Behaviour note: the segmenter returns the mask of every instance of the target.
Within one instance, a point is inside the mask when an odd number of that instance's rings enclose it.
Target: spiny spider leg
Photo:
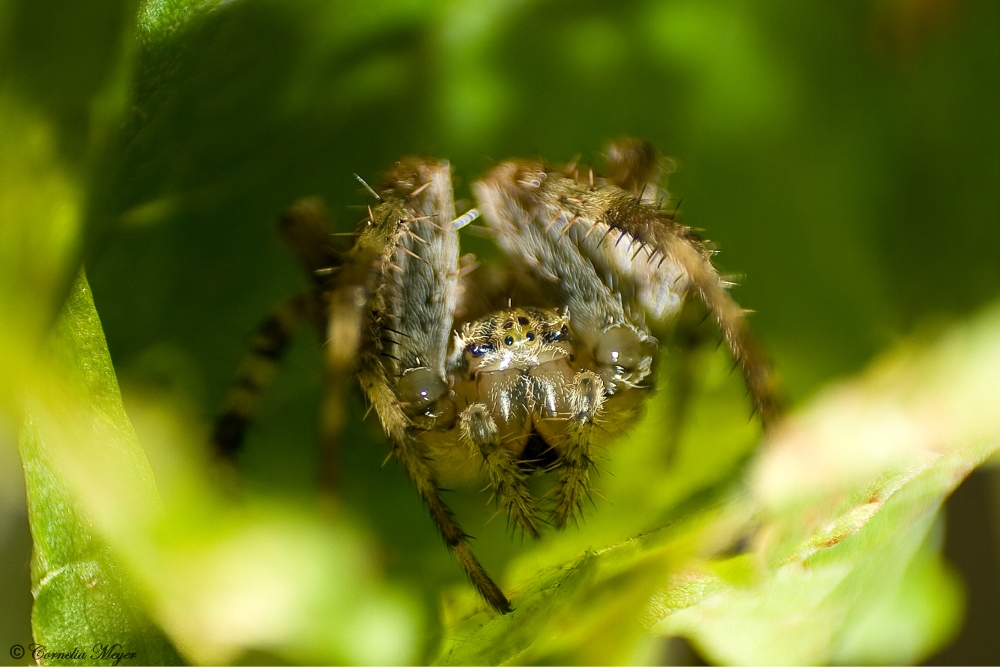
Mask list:
[[[355,370],[366,308],[376,287],[377,271],[384,249],[369,236],[359,240],[348,253],[341,253],[332,243],[333,234],[323,203],[317,198],[305,198],[296,202],[280,219],[280,229],[284,239],[313,283],[313,292],[286,301],[265,321],[252,341],[251,350],[244,362],[216,425],[213,437],[217,450],[232,459],[240,447],[245,429],[295,330],[305,321],[312,323],[326,350],[325,379],[321,419],[321,487],[332,492],[337,486],[338,445],[345,418],[344,409],[347,380]]]
[[[615,284],[614,275],[602,276],[588,258],[582,254],[575,239],[565,233],[578,224],[573,213],[553,207],[543,207],[536,195],[547,187],[548,182],[562,178],[556,174],[548,174],[541,163],[511,161],[500,165],[472,186],[485,217],[493,230],[498,244],[510,258],[538,278],[539,286],[549,302],[566,307],[572,315],[570,325],[575,350],[582,362],[592,361],[598,370],[610,394],[621,388],[638,386],[650,373],[655,340],[643,329],[643,321],[626,312],[623,300],[606,281]]]
[[[376,285],[365,316],[359,368],[361,385],[378,414],[395,454],[416,486],[449,548],[487,602],[502,614],[511,610],[509,601],[481,566],[469,547],[467,537],[442,499],[425,443],[418,438],[420,432],[451,429],[456,421],[456,410],[446,375],[446,363],[455,307],[458,269],[458,243],[449,164],[409,157],[397,163],[384,177],[380,201],[355,245],[357,252],[377,254],[372,277]]]
[[[605,348],[620,356],[643,358],[642,348],[648,340],[647,328],[666,329],[676,319],[687,293],[695,291],[713,316],[742,371],[754,405],[766,429],[775,422],[781,410],[780,392],[765,355],[749,328],[743,309],[731,298],[720,275],[711,262],[711,252],[694,233],[668,213],[604,178],[597,178],[592,186],[588,175],[567,176],[534,160],[502,163],[480,184],[477,195],[488,220],[495,223],[501,245],[533,271],[555,299],[565,299],[576,319],[578,302],[595,335],[614,338]],[[566,273],[597,276],[608,295],[621,295],[620,307],[637,338],[629,337],[627,327],[618,327],[618,336],[611,336],[618,319],[609,314],[606,321],[587,313],[587,302],[591,297],[562,275]],[[611,172],[621,184],[643,189],[639,184],[653,175],[643,152],[613,144],[608,153]],[[529,242],[520,248],[514,243],[504,243],[505,227],[514,226]],[[572,257],[571,270],[553,274],[551,260]],[[598,366],[610,364],[596,340],[590,341]],[[641,370],[625,380],[635,385]],[[495,222],[504,218],[511,223]]]
[[[590,207],[589,216],[598,233],[606,226],[628,232],[626,252],[631,252],[631,261],[625,264],[619,255],[619,266],[624,265],[623,273],[634,282],[658,283],[660,298],[649,298],[653,291],[638,289],[641,304],[654,324],[669,319],[669,309],[662,309],[662,295],[684,289],[681,284],[687,281],[689,290],[694,288],[716,322],[741,370],[755,408],[765,429],[769,429],[781,415],[784,402],[778,382],[772,371],[766,355],[749,326],[746,313],[729,294],[727,285],[711,262],[713,253],[693,231],[675,220],[676,210],[668,212],[644,199],[640,201],[634,188],[643,181],[656,185],[662,174],[659,155],[651,144],[631,139],[622,139],[609,144],[605,154],[608,172],[607,184],[630,191],[631,197],[614,196],[598,197]]]
[[[365,307],[375,289],[374,268],[380,256],[380,249],[369,244],[357,243],[346,253],[338,250],[333,243],[334,234],[322,201],[317,198],[306,198],[296,202],[282,218],[280,226],[283,237],[314,284],[314,290],[323,312],[320,336],[325,348],[325,378],[320,417],[320,486],[327,493],[335,492],[339,484],[339,445],[346,417],[345,410],[348,379],[353,372],[361,339],[360,335]]]
[[[560,242],[552,237],[559,234],[551,230],[550,218],[536,223],[537,211],[530,200],[520,197],[522,188],[518,181],[539,181],[541,171],[520,173],[521,163],[508,162],[500,165],[483,180],[472,185],[485,218],[494,232],[496,241],[507,256],[520,261],[523,267],[540,278],[543,288],[553,303],[566,305],[572,314],[574,338],[590,348],[596,341],[597,332],[607,324],[622,324],[626,318],[621,302],[616,299],[568,241]]]
[[[676,216],[678,206],[670,202],[669,195],[664,188],[666,175],[675,169],[673,160],[663,158],[652,142],[630,137],[622,137],[609,143],[605,150],[606,175],[602,178],[646,203],[673,210],[671,215]],[[673,460],[696,387],[695,362],[696,351],[706,339],[700,324],[708,315],[700,302],[693,308],[690,301],[682,306],[671,336],[671,353],[675,360],[670,366],[668,385],[671,395],[671,425],[665,449],[667,461]],[[627,283],[624,288],[629,295],[635,296],[635,286]],[[595,225],[588,230],[592,234],[598,229]],[[642,250],[637,249],[633,254],[632,260]],[[658,333],[667,334],[662,328]],[[618,282],[631,283],[627,280]]]
[[[249,350],[242,361],[235,380],[226,398],[221,412],[215,423],[212,439],[216,453],[224,459],[233,460],[241,449],[247,426],[252,419],[263,394],[271,384],[279,363],[297,329],[304,323],[310,323],[319,336],[325,331],[324,292],[330,280],[327,270],[340,264],[340,255],[330,242],[331,230],[325,209],[319,199],[307,198],[296,202],[280,219],[280,229],[284,239],[313,282],[314,289],[308,293],[292,297],[279,304],[259,326],[251,337]]]
[[[236,378],[225,399],[222,410],[215,423],[212,439],[217,455],[227,460],[234,460],[242,446],[246,430],[258,407],[262,396],[270,386],[278,366],[294,334],[302,324],[307,322],[319,327],[321,305],[315,293],[307,293],[287,299],[279,304],[260,325],[250,339],[250,348],[241,363]]]

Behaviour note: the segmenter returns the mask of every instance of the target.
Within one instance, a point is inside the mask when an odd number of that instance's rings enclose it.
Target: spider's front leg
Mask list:
[[[779,418],[783,403],[775,376],[746,319],[746,313],[730,296],[725,282],[711,261],[712,253],[698,236],[653,202],[651,182],[658,177],[654,150],[646,143],[627,140],[614,143],[608,151],[609,178],[550,168],[538,161],[514,161],[501,164],[476,186],[477,197],[505,252],[521,261],[551,300],[568,305],[578,325],[574,331],[595,354],[595,364],[608,363],[600,349],[602,339],[619,329],[624,346],[638,350],[649,340],[646,330],[667,331],[674,324],[688,294],[696,293],[716,321],[743,375],[754,405],[766,430]],[[642,371],[623,381],[634,386],[643,377]],[[627,341],[629,327],[636,336]]]
[[[689,228],[677,221],[675,214],[664,211],[659,202],[649,198],[648,192],[657,191],[663,173],[657,151],[649,142],[625,138],[611,143],[606,150],[607,176],[599,185],[600,194],[590,198],[581,211],[583,217],[592,223],[591,231],[623,235],[628,242],[589,246],[585,252],[599,264],[602,257],[619,265],[618,282],[633,285],[636,307],[646,313],[651,325],[671,323],[678,315],[676,307],[670,307],[676,294],[678,306],[687,291],[695,292],[716,322],[742,373],[756,413],[766,431],[779,419],[784,410],[784,399],[777,379],[763,349],[751,329],[744,310],[728,292],[729,286],[712,262],[713,251]]]
[[[492,607],[503,614],[511,611],[509,601],[474,557],[465,534],[442,498],[424,436],[453,428],[457,415],[446,373],[447,350],[452,331],[458,272],[458,240],[448,163],[407,157],[396,164],[384,177],[378,203],[362,229],[348,262],[366,281],[354,280],[342,284],[370,285],[370,297],[348,302],[364,304],[362,337],[358,362],[361,387],[377,412],[394,454],[415,484],[444,539],[475,586]],[[331,311],[331,324],[336,323],[336,311]]]

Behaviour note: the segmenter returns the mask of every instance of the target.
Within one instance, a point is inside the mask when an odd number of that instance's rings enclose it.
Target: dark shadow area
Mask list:
[[[967,599],[964,624],[960,633],[952,644],[926,662],[927,665],[1000,665],[1000,542],[997,538],[997,527],[1000,523],[997,501],[1000,497],[997,486],[1000,476],[995,468],[975,470],[946,503],[946,529],[944,553],[949,562],[957,568],[965,583]]]
[[[17,660],[11,652],[17,644],[26,649],[33,640],[30,619],[32,602],[30,573],[31,537],[27,516],[23,511],[3,516],[3,522],[0,526],[0,593],[0,665],[23,665],[36,664],[29,654]]]

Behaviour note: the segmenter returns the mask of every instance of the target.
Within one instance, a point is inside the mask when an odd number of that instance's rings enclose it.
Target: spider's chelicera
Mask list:
[[[393,451],[415,483],[449,547],[485,599],[502,614],[510,610],[510,602],[473,556],[467,537],[440,496],[439,482],[484,480],[518,529],[538,537],[545,518],[558,528],[578,516],[591,491],[594,451],[610,430],[600,426],[613,419],[618,428],[634,420],[649,393],[661,337],[670,331],[688,295],[696,295],[717,323],[745,379],[754,407],[766,426],[778,415],[777,389],[765,358],[749,331],[742,309],[732,300],[702,240],[659,205],[661,168],[650,144],[625,138],[609,146],[604,176],[570,165],[554,169],[538,161],[506,161],[472,186],[489,231],[511,265],[506,273],[475,271],[475,262],[459,254],[459,230],[475,217],[475,211],[456,218],[448,163],[422,158],[404,158],[390,169],[350,251],[336,253],[314,202],[300,203],[284,220],[285,235],[315,281],[313,293],[287,301],[261,328],[217,427],[215,440],[224,451],[233,451],[295,323],[310,320],[325,336],[330,383],[324,418],[325,438],[337,437],[341,378],[356,370],[366,396],[378,414]],[[549,471],[557,477],[552,501],[544,506],[529,491],[525,480],[533,471]]]

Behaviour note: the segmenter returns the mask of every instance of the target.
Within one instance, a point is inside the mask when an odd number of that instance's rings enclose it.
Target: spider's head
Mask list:
[[[545,309],[531,308],[514,308],[494,313],[465,326],[457,338],[458,345],[462,347],[472,373],[502,371],[531,367],[572,355],[572,349],[568,340],[568,314]]]

